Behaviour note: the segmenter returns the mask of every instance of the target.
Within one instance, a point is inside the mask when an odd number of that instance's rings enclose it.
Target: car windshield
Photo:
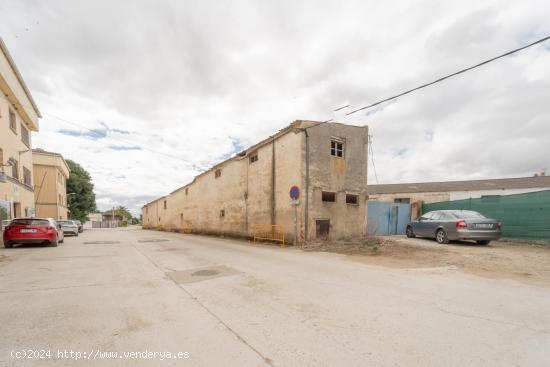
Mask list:
[[[451,213],[457,218],[462,219],[478,219],[485,218],[485,216],[484,216],[478,212],[472,211],[463,210],[459,211],[455,211]]]
[[[50,224],[48,220],[38,219],[16,219],[11,222],[11,225],[48,225]]]

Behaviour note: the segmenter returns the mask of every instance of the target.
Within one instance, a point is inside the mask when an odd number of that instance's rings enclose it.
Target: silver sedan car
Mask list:
[[[475,241],[479,244],[486,245],[492,240],[498,240],[501,236],[501,223],[499,220],[487,218],[481,214],[475,211],[463,210],[440,210],[426,213],[416,220],[412,221],[407,225],[406,232],[407,237],[412,238],[418,236],[435,238],[438,243],[445,244],[452,240],[471,240]]]
[[[58,220],[57,223],[61,225],[61,228],[65,235],[66,234],[71,234],[77,236],[79,235],[78,225],[72,220]]]

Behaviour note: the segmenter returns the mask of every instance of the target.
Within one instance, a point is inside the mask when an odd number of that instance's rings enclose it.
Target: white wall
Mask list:
[[[489,190],[467,191],[458,191],[450,192],[450,196],[449,200],[453,201],[473,198],[480,198],[481,196],[494,195],[506,195],[521,194],[525,193],[541,191],[546,190],[550,190],[550,186],[546,188],[539,188],[517,189],[503,189]]]

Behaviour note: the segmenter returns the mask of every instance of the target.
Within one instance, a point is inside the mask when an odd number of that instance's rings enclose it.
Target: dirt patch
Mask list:
[[[302,248],[307,251],[322,251],[339,253],[347,255],[349,260],[377,265],[400,268],[439,268],[445,271],[459,271],[490,278],[499,278],[512,279],[531,284],[550,287],[550,246],[544,244],[508,241],[495,241],[485,246],[467,242],[453,242],[447,245],[439,245],[434,240],[420,238],[410,239],[403,237],[369,237],[344,241],[332,242],[323,241],[310,243]]]

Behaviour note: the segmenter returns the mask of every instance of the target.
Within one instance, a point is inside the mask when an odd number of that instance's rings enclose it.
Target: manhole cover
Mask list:
[[[118,244],[121,242],[117,241],[92,241],[88,242],[84,242],[84,244]]]
[[[161,242],[165,242],[170,241],[167,239],[146,239],[142,240],[138,240],[139,243],[148,243]]]
[[[218,270],[210,269],[206,269],[202,270],[196,271],[190,274],[193,276],[211,276],[219,274],[219,272]]]

